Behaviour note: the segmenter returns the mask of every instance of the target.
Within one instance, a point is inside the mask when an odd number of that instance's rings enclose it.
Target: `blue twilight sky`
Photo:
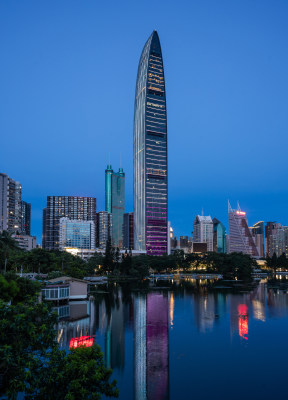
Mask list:
[[[22,183],[24,200],[32,203],[32,232],[41,240],[42,220],[42,209],[45,205],[47,195],[66,195],[97,196],[99,210],[104,210],[104,172],[110,152],[112,167],[118,170],[121,156],[126,178],[126,212],[133,210],[132,164],[134,96],[137,68],[142,48],[154,28],[158,31],[163,53],[167,96],[168,126],[169,216],[176,235],[189,235],[192,229],[194,216],[203,209],[205,215],[215,216],[227,225],[227,198],[235,208],[237,200],[247,213],[249,224],[262,220],[276,220],[288,225],[287,147],[288,115],[288,0],[221,0],[155,1],[45,0],[8,0],[0,3],[0,170]]]

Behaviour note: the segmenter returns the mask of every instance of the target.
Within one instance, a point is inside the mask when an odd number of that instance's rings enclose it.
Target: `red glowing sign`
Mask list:
[[[246,212],[238,211],[236,211],[236,214],[239,215],[246,215]]]
[[[93,341],[94,341],[93,337],[89,336],[83,336],[79,337],[73,338],[70,340],[69,349],[76,348],[81,346],[90,347],[93,345]]]
[[[244,304],[239,304],[238,307],[238,322],[239,336],[246,340],[248,340],[248,336],[247,338],[248,332],[248,309],[246,305]]]

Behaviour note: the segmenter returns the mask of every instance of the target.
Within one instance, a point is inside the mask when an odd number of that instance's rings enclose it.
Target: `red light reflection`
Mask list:
[[[70,340],[69,349],[76,348],[80,346],[90,347],[93,345],[93,341],[94,341],[93,337],[89,336],[83,336],[79,337],[73,338]]]
[[[238,307],[238,322],[239,336],[246,340],[248,340],[248,336],[247,338],[248,332],[248,307],[244,304],[239,304]]]

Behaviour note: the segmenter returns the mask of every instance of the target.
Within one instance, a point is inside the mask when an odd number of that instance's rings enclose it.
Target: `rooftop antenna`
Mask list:
[[[232,208],[229,200],[228,198],[228,213],[232,212]]]
[[[122,153],[120,153],[120,168],[122,168]]]
[[[239,206],[239,201],[237,201],[237,207],[238,211],[241,211],[240,204]]]
[[[204,210],[202,206],[202,216],[204,216]]]
[[[110,150],[109,152],[109,166],[110,164]]]

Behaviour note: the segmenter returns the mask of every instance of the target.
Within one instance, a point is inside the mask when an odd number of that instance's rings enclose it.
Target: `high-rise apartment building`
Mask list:
[[[229,253],[236,252],[247,254],[254,257],[259,257],[258,250],[254,241],[254,239],[249,229],[247,217],[246,216],[246,212],[242,211],[238,205],[238,210],[233,210],[228,202],[228,209],[229,231]]]
[[[100,211],[99,213],[98,211],[96,218],[97,218],[96,227],[96,247],[103,249],[105,249],[108,238],[111,240],[112,230],[112,214],[108,212],[104,211]]]
[[[163,62],[160,42],[157,32],[153,31],[143,49],[138,68],[135,97],[134,119],[133,162],[134,234],[134,249],[145,251],[149,254],[158,255],[166,254],[168,234],[167,230],[168,216],[168,176],[167,153],[167,130],[166,97]]]
[[[43,212],[43,237],[42,244],[43,248],[50,250],[56,250],[60,249],[60,218],[66,217],[72,220],[93,221],[96,225],[96,198],[90,197],[64,196],[47,196],[47,205]]]
[[[274,221],[275,222],[270,222],[267,222],[265,226],[265,255],[271,257],[272,257],[273,253],[270,252],[270,247],[271,249],[270,242],[270,238],[271,236],[276,234],[278,229],[281,227],[281,224]]]
[[[259,257],[264,257],[264,221],[259,221],[251,227],[250,228],[251,233],[253,237],[254,241],[258,251]]]
[[[42,214],[42,248],[46,249],[46,210],[47,212],[46,208],[44,208]]]
[[[269,241],[268,255],[269,254],[271,258],[275,252],[277,257],[281,256],[284,252],[287,258],[288,256],[288,226],[283,226],[279,223],[275,223],[273,228],[270,232]]]
[[[62,217],[64,218],[60,218],[60,233],[59,237],[60,241],[60,249],[62,250],[67,247],[81,249],[95,249],[96,245],[95,238],[95,225],[94,221],[76,220],[74,219],[72,220],[66,217]]]
[[[22,188],[20,182],[14,180],[4,173],[0,173],[0,233],[4,230],[11,232],[21,232],[22,224]]]
[[[105,171],[105,211],[112,214],[112,244],[117,247],[122,248],[123,246],[123,227],[125,207],[125,174],[123,168],[119,168],[119,172],[115,173],[110,164]]]
[[[211,218],[211,216],[205,216],[197,215],[195,218],[193,226],[193,243],[207,243],[207,251],[212,252],[213,250],[213,222]]]
[[[24,235],[30,235],[31,231],[31,204],[24,201],[22,201],[21,204],[21,233]]]
[[[216,218],[213,218],[213,251],[219,253],[226,253],[226,229],[224,225]]]
[[[129,249],[133,250],[134,248],[134,225],[133,212],[129,212],[131,213],[126,213],[124,214],[123,231],[123,248],[125,249]]]
[[[36,248],[36,238],[37,237],[24,234],[12,234],[12,238],[16,241],[18,246],[23,250],[27,251],[31,251],[32,249]]]

